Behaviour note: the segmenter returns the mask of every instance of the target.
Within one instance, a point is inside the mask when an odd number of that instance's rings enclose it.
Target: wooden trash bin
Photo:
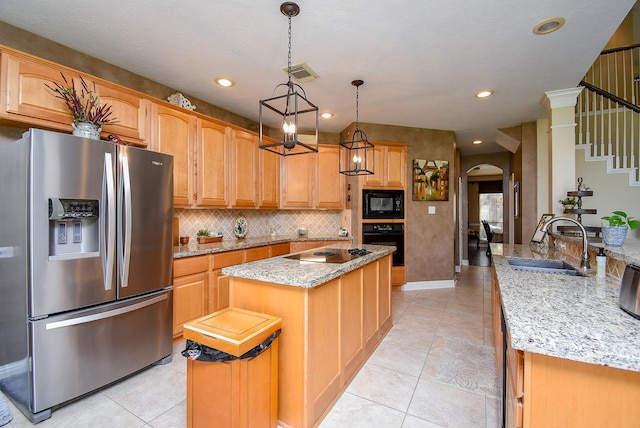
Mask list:
[[[213,427],[246,428],[277,427],[278,387],[278,338],[276,337],[267,348],[255,357],[235,359],[231,361],[213,362],[188,358],[187,365],[187,428]],[[281,319],[273,316],[232,307],[228,307],[188,323],[184,325],[184,337],[198,344],[235,356],[240,357],[262,343],[280,329]]]

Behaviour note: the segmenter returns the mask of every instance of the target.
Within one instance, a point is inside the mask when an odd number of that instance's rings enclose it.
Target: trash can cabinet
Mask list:
[[[278,337],[280,333],[281,318],[233,307],[228,307],[185,324],[183,334],[187,341],[186,349],[182,353],[187,359],[187,428],[217,427],[226,428],[277,428],[278,386]]]

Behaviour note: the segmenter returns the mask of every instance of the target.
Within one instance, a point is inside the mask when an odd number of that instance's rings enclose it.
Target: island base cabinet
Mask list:
[[[269,314],[282,318],[282,332],[280,336],[278,424],[284,427],[307,428],[317,426],[391,327],[390,282],[391,256],[389,255],[337,278],[312,288],[284,285],[234,277],[230,277],[230,306]]]
[[[530,353],[524,353],[524,395],[523,399],[524,413],[523,428],[559,428],[563,427],[600,428],[635,428],[639,426],[640,412],[640,372],[635,372]]]
[[[193,360],[187,360],[187,428],[208,428],[213,426],[223,428],[251,428],[256,427],[277,428],[277,389],[272,386],[277,385],[277,370],[278,340],[276,339],[269,348],[253,359],[236,360],[231,362],[218,362],[212,363]]]

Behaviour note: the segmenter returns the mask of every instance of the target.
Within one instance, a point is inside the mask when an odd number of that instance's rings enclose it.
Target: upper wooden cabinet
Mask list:
[[[228,165],[230,133],[230,128],[214,122],[197,118],[196,123],[197,132],[195,141],[196,149],[196,205],[204,207],[226,207],[229,202],[229,194]]]
[[[280,204],[280,170],[281,156],[270,151],[264,150],[258,150],[259,162],[258,188],[259,208],[279,208]]]
[[[192,205],[195,200],[194,193],[195,161],[194,145],[195,137],[195,117],[184,112],[158,104],[152,104],[152,123],[153,131],[152,138],[154,150],[173,155],[174,163],[174,206],[183,207]]]
[[[234,129],[231,147],[231,162],[232,191],[231,206],[235,208],[252,208],[257,206],[258,202],[258,190],[257,186],[258,168],[258,138],[256,135]]]
[[[95,81],[96,92],[99,96],[102,103],[111,105],[113,114],[116,119],[115,123],[105,125],[101,128],[104,134],[116,134],[128,143],[133,143],[139,146],[147,146],[146,142],[149,138],[150,131],[149,110],[151,106],[151,101],[141,98],[135,94],[107,84]]]
[[[282,158],[282,177],[281,208],[312,208],[313,202],[313,186],[315,175],[316,154],[311,153],[289,156]]]
[[[339,173],[340,166],[339,161],[339,146],[335,145],[320,145],[318,154],[316,156],[315,202],[314,206],[317,208],[340,209],[344,208],[344,198],[345,194],[344,190],[345,176]]]
[[[362,184],[367,187],[404,188],[406,183],[406,171],[407,147],[404,145],[397,145],[374,142],[374,171],[374,175],[361,176]]]
[[[63,73],[69,84],[72,80],[77,88],[81,88],[80,75],[90,87],[94,88],[102,103],[111,105],[114,119],[118,122],[102,126],[102,135],[116,134],[128,143],[138,146],[146,146],[149,130],[149,101],[143,99],[134,92],[118,86],[69,69],[42,61],[29,59],[3,52],[0,73],[2,77],[1,105],[0,114],[4,119],[36,126],[68,132],[72,131],[71,124],[73,119],[66,106],[46,85],[53,86],[54,81],[64,86]]]
[[[283,179],[281,208],[317,208],[340,209],[344,208],[344,186],[345,180],[343,175],[339,173],[339,147],[335,145],[320,145],[318,153],[305,154],[285,157],[283,161]]]

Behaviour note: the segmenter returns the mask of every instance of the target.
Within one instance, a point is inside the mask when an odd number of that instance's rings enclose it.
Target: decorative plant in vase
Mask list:
[[[196,234],[198,243],[201,244],[209,243],[214,242],[218,242],[222,240],[222,235],[218,236],[212,236],[211,232],[207,229],[199,229]]]
[[[57,98],[63,100],[73,117],[72,126],[74,130],[72,134],[93,139],[100,139],[99,135],[101,130],[102,125],[115,122],[116,118],[112,116],[112,105],[101,104],[99,97],[95,92],[95,82],[92,90],[85,80],[80,75],[80,88],[77,88],[73,79],[70,84],[62,72],[61,74],[62,78],[65,84],[63,85],[57,82],[52,82],[52,86],[44,84],[55,93]]]
[[[602,225],[601,230],[602,228],[603,240],[606,245],[615,245],[619,246],[622,245],[626,237],[627,231],[628,229],[635,230],[639,225],[639,221],[633,217],[629,216],[623,211],[613,211],[611,215],[602,217],[602,219],[608,221],[609,225]]]
[[[571,198],[568,197],[557,201],[562,204],[565,209],[571,209],[575,208],[578,202],[576,198],[575,197],[571,197]]]

